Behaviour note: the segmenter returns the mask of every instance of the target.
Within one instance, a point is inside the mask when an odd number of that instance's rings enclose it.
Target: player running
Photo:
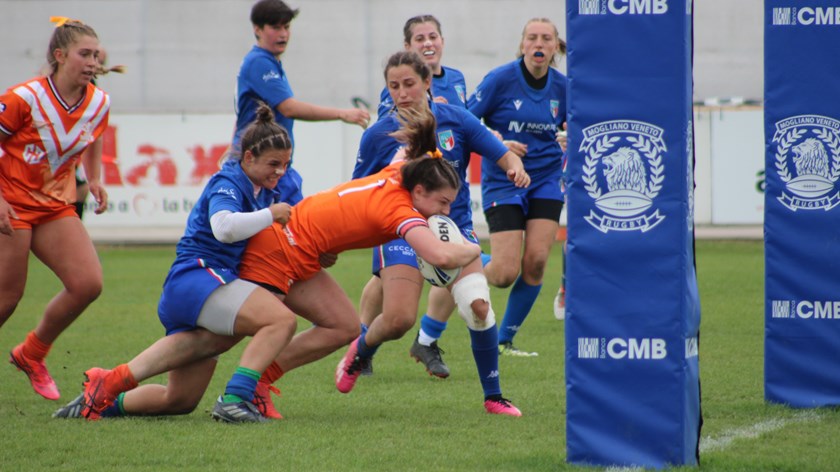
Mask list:
[[[50,39],[47,56],[49,73],[14,86],[0,96],[0,268],[0,327],[13,313],[24,293],[30,251],[57,275],[64,287],[47,305],[39,324],[11,351],[10,362],[28,376],[35,392],[47,399],[58,400],[60,393],[44,362],[55,340],[100,295],[103,284],[102,269],[93,244],[75,210],[75,170],[80,157],[87,174],[91,193],[97,203],[96,214],[104,213],[108,203],[107,194],[100,181],[102,137],[108,123],[110,100],[107,94],[90,83],[98,70],[97,53],[99,41],[94,28],[79,21],[61,17],[53,17],[56,27]]]
[[[473,116],[462,107],[432,102],[429,95],[431,71],[414,51],[404,51],[392,55],[387,62],[384,75],[393,101],[399,111],[430,108],[438,120],[434,137],[446,160],[458,173],[462,186],[449,214],[461,230],[466,241],[478,247],[478,240],[473,230],[469,193],[466,183],[466,171],[471,152],[479,152],[489,162],[501,169],[516,187],[527,187],[530,181],[520,159],[507,148]],[[337,388],[345,394],[352,389],[361,369],[372,357],[383,342],[401,338],[416,322],[416,303],[405,300],[419,301],[424,281],[418,270],[413,246],[401,240],[395,240],[375,250],[373,271],[382,280],[382,313],[352,345],[337,371]],[[498,374],[497,330],[489,296],[489,289],[478,259],[464,269],[449,291],[442,289],[446,297],[443,301],[451,312],[456,302],[460,313],[467,323],[472,341],[472,348],[485,396],[485,407],[488,412],[520,416],[519,410],[502,397]],[[355,175],[370,173],[385,165],[400,145],[388,136],[397,125],[395,112],[392,111],[363,134]],[[442,377],[448,376],[448,370],[433,362],[440,359],[439,354],[425,363],[432,374]],[[411,349],[412,355],[423,361],[416,344]]]
[[[540,291],[546,263],[557,234],[564,198],[560,183],[563,170],[563,153],[556,134],[566,120],[566,77],[550,66],[565,52],[565,43],[560,39],[556,27],[549,19],[540,18],[529,20],[523,30],[518,59],[495,69],[488,73],[468,101],[469,110],[508,140],[520,143],[525,168],[534,181],[525,192],[511,184],[504,173],[486,161],[482,162],[482,204],[489,227],[492,260],[484,266],[489,283],[500,288],[513,285],[499,332],[499,350],[504,355],[530,357],[538,353],[519,350],[513,344],[513,338],[520,329]]]

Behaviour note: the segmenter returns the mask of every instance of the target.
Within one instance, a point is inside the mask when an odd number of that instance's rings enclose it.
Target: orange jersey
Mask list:
[[[306,198],[293,207],[291,219],[285,227],[276,223],[251,238],[244,254],[240,267],[240,277],[268,284],[286,291],[295,280],[306,280],[320,270],[318,259],[321,253],[338,253],[350,249],[373,247],[398,238],[403,238],[409,229],[419,226],[428,226],[427,221],[413,206],[410,194],[401,184],[399,170],[405,162],[398,162],[387,167],[376,174],[344,183]]]
[[[10,135],[0,143],[0,187],[3,196],[14,208],[46,210],[59,209],[75,201],[75,167],[81,153],[107,129],[110,103],[108,95],[93,85],[88,83],[84,98],[76,105],[68,105],[58,94],[50,77],[40,77],[12,87],[0,97],[0,132]]]

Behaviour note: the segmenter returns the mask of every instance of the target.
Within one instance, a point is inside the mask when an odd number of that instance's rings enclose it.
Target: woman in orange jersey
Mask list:
[[[101,213],[107,208],[107,194],[100,182],[101,136],[107,126],[110,101],[106,94],[91,83],[98,69],[97,54],[99,42],[94,29],[81,22],[64,18],[52,18],[57,24],[50,41],[47,55],[49,73],[12,87],[0,96],[0,268],[0,326],[12,315],[24,292],[30,250],[61,279],[64,287],[47,305],[41,321],[22,343],[12,349],[9,361],[28,376],[34,390],[46,399],[57,400],[60,394],[44,363],[44,359],[56,339],[102,291],[102,269],[93,245],[75,210],[75,168],[80,156],[89,180],[90,190],[98,205],[95,213]]]
[[[465,266],[478,258],[480,247],[470,244],[451,244],[439,241],[428,228],[427,217],[436,214],[448,214],[460,187],[461,180],[455,169],[444,159],[436,148],[436,120],[427,106],[419,110],[401,110],[400,116],[403,127],[391,135],[405,145],[393,163],[378,173],[348,182],[306,198],[293,208],[292,218],[285,227],[276,224],[251,238],[240,265],[240,276],[277,293],[287,293],[285,303],[295,312],[313,323],[311,328],[297,334],[263,375],[259,382],[272,383],[286,372],[324,357],[359,337],[360,329],[354,305],[330,275],[319,266],[319,254],[329,253],[336,254],[349,249],[374,247],[398,237],[406,240],[418,255],[433,265],[448,269]]]

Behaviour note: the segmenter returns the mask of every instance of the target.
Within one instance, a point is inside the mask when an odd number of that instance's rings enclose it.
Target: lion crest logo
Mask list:
[[[771,141],[776,144],[775,161],[775,169],[785,189],[776,199],[792,211],[803,210],[829,210],[840,204],[840,192],[835,188],[840,174],[840,121],[828,117],[816,115],[800,115],[787,118],[776,123],[776,130]]]
[[[667,151],[663,136],[663,129],[648,123],[630,120],[614,120],[593,125],[583,130],[583,140],[580,149],[585,155],[583,170],[583,184],[588,194],[594,201],[595,207],[585,219],[595,228],[605,233],[611,231],[637,231],[648,232],[666,218],[654,206],[654,200],[661,190],[664,177],[663,153]]]

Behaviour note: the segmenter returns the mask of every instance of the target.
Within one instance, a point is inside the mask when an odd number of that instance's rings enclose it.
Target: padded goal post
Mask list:
[[[583,465],[660,467],[697,464],[700,417],[698,338],[700,311],[694,263],[693,230],[692,2],[684,0],[567,0],[569,160],[567,169],[568,247],[566,334],[567,461]]]
[[[764,30],[765,52],[765,114],[766,174],[765,213],[765,399],[796,407],[815,407],[840,405],[840,184],[840,62],[837,58],[840,45],[840,4],[835,0],[765,0]]]

